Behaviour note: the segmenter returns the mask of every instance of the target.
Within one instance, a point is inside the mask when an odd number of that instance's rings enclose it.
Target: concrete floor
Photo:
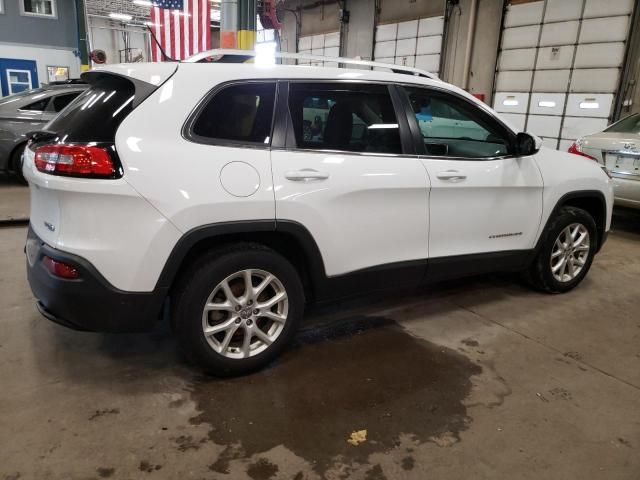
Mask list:
[[[13,176],[0,172],[0,221],[10,221],[24,219],[28,219],[29,215],[29,207],[30,203],[28,186],[17,181]]]
[[[421,294],[331,306],[310,316],[294,347],[271,368],[249,377],[227,380],[205,378],[182,362],[164,325],[152,334],[123,336],[72,332],[42,319],[36,311],[25,277],[22,251],[26,228],[0,228],[0,479],[179,479],[440,479],[640,479],[640,215],[628,212],[615,217],[615,229],[584,283],[574,292],[557,297],[532,292],[507,276],[453,282]],[[355,447],[346,442],[352,432],[367,429],[367,441]]]

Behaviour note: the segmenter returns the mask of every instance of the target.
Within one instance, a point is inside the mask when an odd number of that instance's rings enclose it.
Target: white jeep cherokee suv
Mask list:
[[[429,76],[373,70],[211,62],[111,65],[83,74],[90,87],[42,131],[33,133],[24,158],[24,174],[31,186],[31,222],[26,245],[28,278],[41,313],[50,320],[77,329],[93,331],[137,331],[149,329],[167,307],[182,350],[210,373],[225,375],[244,373],[263,366],[284,350],[304,315],[305,304],[372,291],[412,287],[438,280],[493,271],[525,272],[532,285],[548,292],[566,292],[581,282],[606,237],[611,221],[612,191],[610,180],[596,161],[540,147],[540,140],[512,128],[488,107],[460,89]]]

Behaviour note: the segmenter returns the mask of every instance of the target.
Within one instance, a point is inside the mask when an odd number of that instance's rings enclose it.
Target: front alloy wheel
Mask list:
[[[552,273],[555,279],[560,282],[570,282],[578,276],[584,267],[589,256],[590,246],[590,237],[589,232],[585,226],[579,223],[574,223],[569,225],[561,231],[555,241],[550,260]]]
[[[254,356],[262,352],[275,342],[283,330],[287,319],[289,304],[287,293],[281,281],[273,274],[264,270],[246,269],[228,276],[216,286],[207,299],[202,315],[202,327],[204,336],[213,350],[227,358],[238,359]]]

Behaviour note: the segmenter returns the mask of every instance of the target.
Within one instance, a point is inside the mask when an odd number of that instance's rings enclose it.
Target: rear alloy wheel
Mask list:
[[[304,291],[297,271],[283,256],[268,248],[260,245],[247,243],[234,246],[226,246],[212,250],[194,261],[193,265],[180,276],[171,298],[172,320],[182,350],[187,357],[208,373],[220,376],[240,375],[262,368],[279,355],[293,337],[304,310]]]
[[[238,359],[247,358],[260,354],[275,342],[284,329],[287,319],[289,304],[286,290],[278,278],[271,273],[263,270],[246,269],[230,275],[217,285],[207,300],[202,317],[203,333],[212,349],[224,357]]]
[[[570,290],[579,284],[586,275],[591,265],[597,249],[597,231],[594,219],[587,211],[576,207],[562,207],[548,223],[540,240],[535,258],[525,274],[526,280],[536,288],[551,293],[562,293]]]

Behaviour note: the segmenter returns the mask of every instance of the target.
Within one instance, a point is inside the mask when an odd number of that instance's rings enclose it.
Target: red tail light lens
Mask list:
[[[95,146],[75,145],[46,145],[37,148],[35,152],[35,165],[38,170],[45,173],[81,177],[85,176],[92,177],[102,177],[107,178],[112,177],[115,173],[115,167],[112,159],[108,151],[104,148]]]
[[[76,268],[68,264],[53,259],[45,255],[42,259],[43,264],[52,275],[66,279],[75,279],[79,277],[79,273]]]
[[[568,153],[570,153],[582,156],[590,159],[597,162],[598,160],[594,157],[583,152],[577,142],[573,142],[568,149]]]

